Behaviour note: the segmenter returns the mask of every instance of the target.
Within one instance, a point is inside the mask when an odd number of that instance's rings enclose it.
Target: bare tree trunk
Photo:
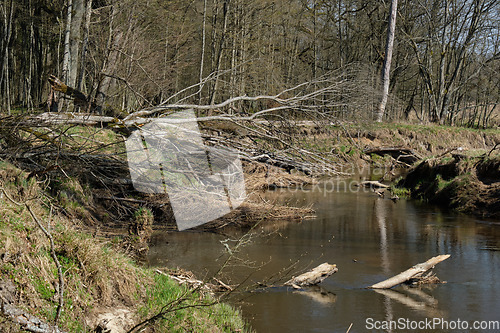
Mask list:
[[[391,0],[391,14],[389,20],[389,24],[387,36],[387,40],[384,60],[382,72],[382,86],[383,84],[382,96],[378,111],[376,115],[376,121],[381,123],[384,115],[388,97],[390,80],[390,72],[394,40],[397,9],[397,0]]]
[[[72,0],[73,2],[72,8],[73,14],[71,19],[70,42],[69,73],[67,83],[72,86],[76,85],[77,78],[77,74],[79,67],[79,54],[81,38],[81,27],[84,14],[86,6],[84,6],[84,0]]]
[[[313,46],[313,55],[312,78],[316,80],[317,74],[317,70],[318,66],[317,61],[317,50],[318,52],[317,45],[317,1],[315,0],[312,5],[313,5],[313,42],[312,40]]]
[[[67,0],[67,13],[66,26],[64,34],[64,55],[63,59],[62,78],[63,82],[68,80],[70,68],[69,69],[70,63],[71,52],[70,43],[70,38],[71,26],[73,6],[73,0]]]
[[[81,86],[82,84],[85,71],[85,60],[89,37],[90,24],[92,11],[92,0],[87,0],[87,3],[85,15],[86,15],[85,22],[85,28],[84,32],[82,49],[81,54],[79,75],[76,84],[76,89],[81,90]]]
[[[10,115],[11,111],[10,107],[9,70],[9,48],[8,46],[11,38],[12,24],[14,5],[13,0],[10,0],[9,13],[5,7],[4,14],[4,33],[3,48],[1,51],[1,58],[2,62],[0,68],[1,72],[0,77],[0,89],[2,89],[2,85],[3,83],[5,88],[3,92],[5,98],[0,103],[4,103],[8,113]]]
[[[105,60],[102,65],[101,72],[101,78],[98,86],[95,100],[98,108],[102,107],[111,89],[112,83],[112,79],[110,75],[114,75],[118,64],[119,52],[120,45],[124,34],[120,31],[116,31],[114,21],[117,14],[117,5],[113,4],[111,9],[110,16],[109,33],[106,50]],[[104,75],[103,73],[107,73],[109,75]]]
[[[32,95],[32,88],[33,66],[34,62],[33,61],[33,57],[34,35],[34,26],[33,21],[30,23],[29,36],[29,60],[28,71],[25,79],[26,85],[26,92],[25,99],[26,107],[29,109],[33,107],[33,102],[31,97]],[[31,0],[28,3],[29,10],[30,16],[34,14],[32,10],[32,4]]]
[[[199,103],[201,104],[203,85],[201,84],[203,80],[204,60],[206,41],[206,28],[207,6],[207,0],[204,0],[203,18],[202,27],[202,44],[201,55],[200,66],[199,81],[200,85],[199,98]]]
[[[229,3],[230,0],[225,0],[223,4],[223,27],[222,34],[220,40],[217,58],[216,62],[215,71],[216,72],[220,71],[224,46],[227,30]],[[210,102],[210,104],[214,104],[215,102],[217,90],[218,90],[219,76],[217,76],[214,85]]]
[[[438,90],[439,98],[438,96],[439,105],[437,105],[437,109],[436,114],[440,111],[437,110],[443,110],[445,107],[445,75],[447,59],[446,53],[448,48],[446,42],[446,38],[450,38],[447,33],[448,21],[448,9],[449,11],[448,1],[445,0],[444,3],[445,7],[444,10],[443,25],[444,23],[441,39],[440,62],[438,77]]]
[[[10,87],[9,68],[9,51],[8,49],[5,58],[5,87],[6,105],[7,111],[10,116],[11,113],[11,108],[10,91]]]

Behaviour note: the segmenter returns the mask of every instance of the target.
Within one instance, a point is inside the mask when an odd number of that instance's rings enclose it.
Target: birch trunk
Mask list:
[[[387,40],[384,60],[382,74],[382,83],[383,87],[381,100],[376,117],[376,122],[382,122],[383,117],[384,115],[388,97],[390,80],[390,72],[394,40],[397,9],[397,0],[391,0],[391,14],[389,20],[389,24],[387,36]]]
[[[72,20],[73,0],[67,0],[67,14],[66,25],[64,35],[64,54],[63,59],[62,80],[67,81],[69,76],[71,51],[70,44],[70,36]]]

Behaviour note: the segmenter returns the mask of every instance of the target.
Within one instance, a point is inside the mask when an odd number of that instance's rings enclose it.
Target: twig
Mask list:
[[[23,204],[19,203],[12,198],[6,191],[2,186],[1,189],[2,191],[8,199],[13,203],[18,206],[23,206],[21,205]]]
[[[491,149],[487,155],[489,157],[493,151],[497,149],[497,148],[500,144],[500,143],[496,143],[494,147]]]
[[[25,203],[25,206],[31,215],[33,219],[37,224],[44,234],[46,235],[50,242],[51,255],[56,265],[58,271],[59,285],[58,291],[59,295],[58,305],[55,318],[54,319],[54,325],[56,325],[61,313],[63,307],[64,301],[64,280],[63,275],[62,268],[58,259],[55,252],[55,247],[53,238],[51,234],[42,224],[38,218],[34,213],[29,205]]]
[[[164,318],[169,313],[179,311],[185,309],[192,308],[209,307],[219,303],[215,301],[205,304],[198,304],[186,305],[182,306],[182,303],[188,300],[187,296],[189,293],[193,293],[199,288],[197,288],[189,292],[187,292],[182,296],[170,302],[164,306],[162,308],[158,313],[151,317],[146,319],[132,327],[127,333],[132,333],[140,329],[146,325],[153,323],[158,320]]]

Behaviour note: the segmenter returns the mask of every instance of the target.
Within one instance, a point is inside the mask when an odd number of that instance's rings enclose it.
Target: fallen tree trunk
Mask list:
[[[414,150],[409,148],[391,147],[381,147],[379,148],[374,148],[365,150],[364,153],[368,155],[375,154],[382,156],[389,155],[395,159],[411,165],[415,162],[423,158]]]
[[[327,263],[323,263],[310,271],[293,278],[284,283],[284,285],[288,285],[298,289],[301,287],[306,286],[316,285],[320,283],[325,279],[338,271],[338,269],[335,264],[331,265]]]
[[[113,123],[117,124],[121,124],[120,120],[116,118],[107,116],[101,116],[83,113],[75,113],[67,112],[63,113],[48,112],[33,116],[19,123],[23,125],[41,126],[58,125],[62,124],[69,125],[78,125],[95,126],[104,127],[108,126]]]
[[[420,276],[424,273],[433,268],[437,264],[449,258],[451,256],[448,254],[446,255],[440,255],[432,258],[423,263],[418,264],[403,272],[395,276],[381,282],[375,284],[367,288],[378,289],[388,289],[405,282],[411,279],[416,278]]]
[[[372,188],[380,188],[385,189],[389,188],[389,186],[381,183],[378,181],[363,181],[357,185],[360,186]]]

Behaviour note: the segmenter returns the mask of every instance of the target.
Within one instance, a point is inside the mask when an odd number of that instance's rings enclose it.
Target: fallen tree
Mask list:
[[[434,268],[434,266],[450,257],[448,253],[447,255],[440,255],[432,258],[423,263],[418,264],[403,272],[393,277],[370,286],[367,288],[376,289],[389,289],[395,286],[408,281],[414,279],[421,277],[424,273]]]
[[[370,155],[375,154],[380,156],[389,155],[393,158],[398,162],[402,162],[402,163],[410,165],[422,159],[421,155],[417,153],[414,149],[401,147],[382,147],[378,148],[371,148],[364,151],[365,154]]]
[[[193,121],[190,119],[173,119],[166,116],[181,110],[194,110],[205,141],[211,144],[237,148],[242,154],[244,159],[260,162],[280,167],[288,171],[297,170],[307,174],[316,175],[323,174],[340,175],[339,168],[330,161],[326,155],[315,152],[300,145],[298,138],[303,136],[304,126],[311,126],[315,128],[325,128],[335,120],[335,109],[353,104],[348,101],[359,88],[355,83],[355,74],[338,71],[286,89],[275,95],[241,96],[233,97],[219,103],[206,105],[189,103],[197,93],[190,93],[201,87],[197,84],[188,87],[171,96],[157,105],[119,116],[109,116],[100,114],[101,107],[93,102],[91,97],[76,89],[69,86],[53,75],[49,79],[52,91],[61,93],[86,112],[46,112],[39,114],[16,117],[6,117],[2,119],[2,126],[9,130],[24,131],[32,134],[40,140],[50,141],[57,146],[60,137],[68,136],[63,128],[63,136],[53,131],[59,127],[77,125],[111,129],[126,135],[159,118],[173,124]],[[250,112],[242,111],[242,105],[264,105],[262,109],[254,109]]]

